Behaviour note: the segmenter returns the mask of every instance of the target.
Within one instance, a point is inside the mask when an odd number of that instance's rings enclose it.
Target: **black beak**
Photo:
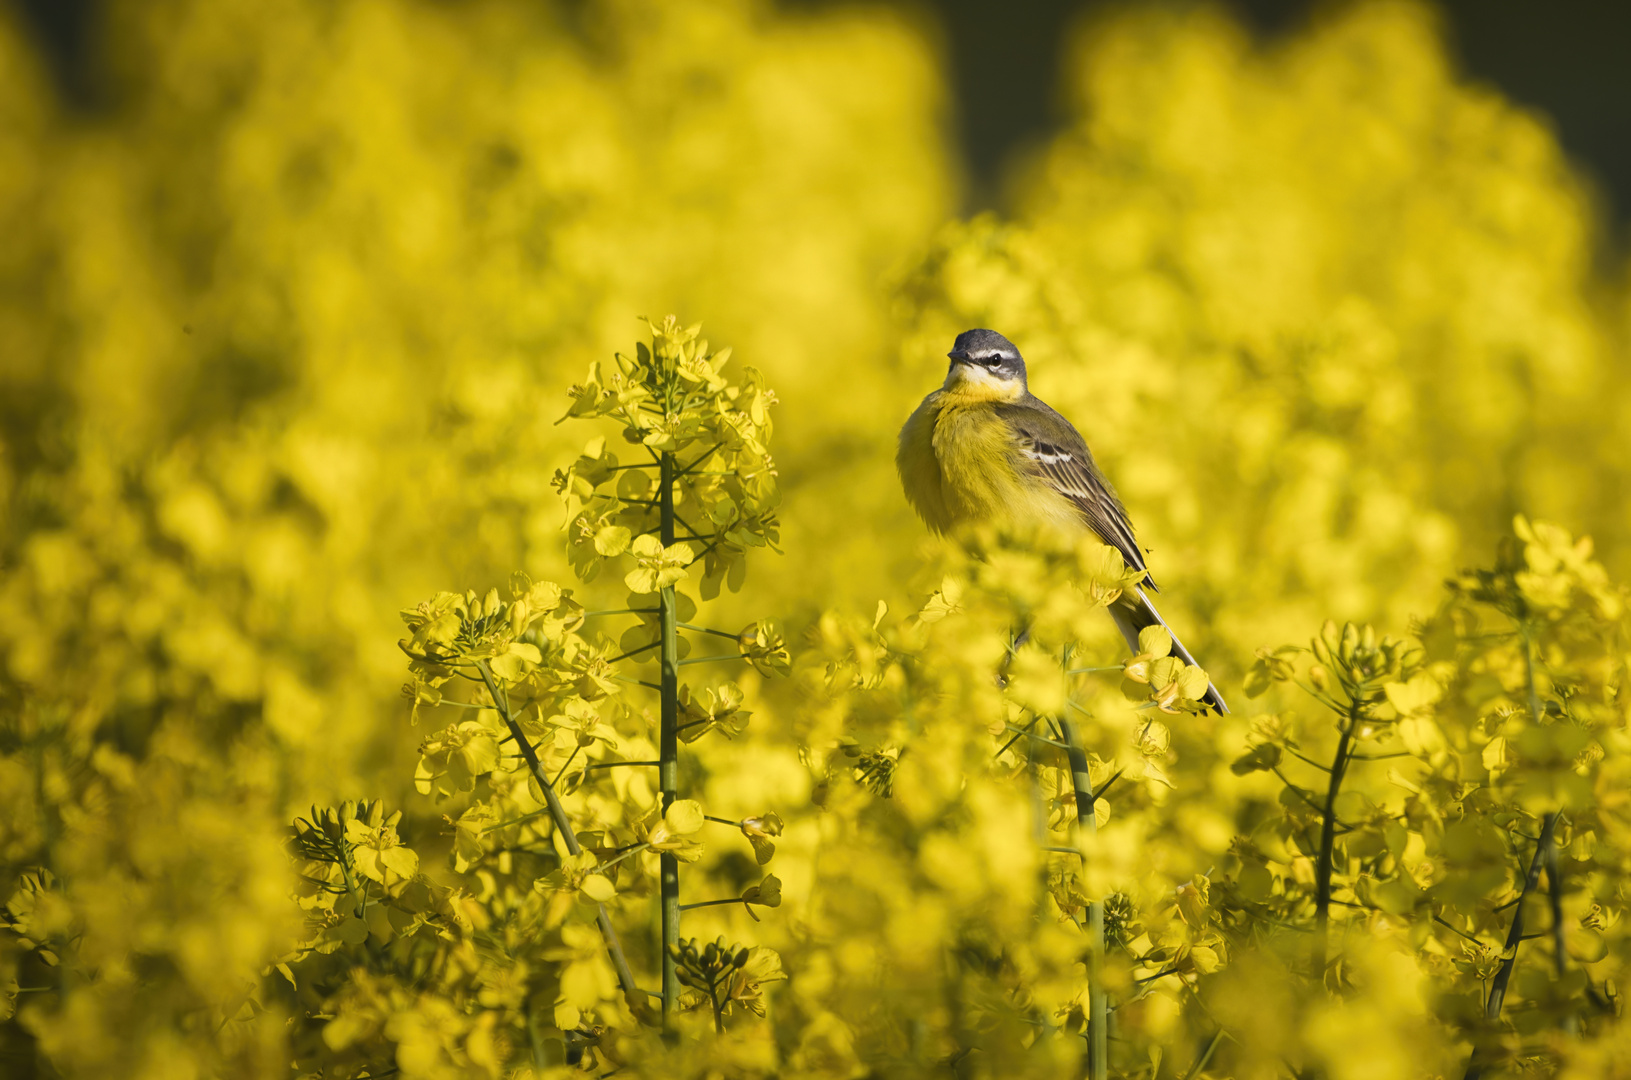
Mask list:
[[[972,358],[966,350],[955,349],[947,354],[950,359],[961,362],[972,362]]]

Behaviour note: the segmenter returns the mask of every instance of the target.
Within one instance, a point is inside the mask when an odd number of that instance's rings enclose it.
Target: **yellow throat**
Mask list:
[[[1000,378],[978,367],[954,363],[942,388],[928,395],[902,428],[896,462],[909,500],[931,529],[944,533],[960,525],[985,522],[1024,524],[1072,522],[1070,510],[1056,494],[1040,489],[1020,470],[1014,436],[994,407],[1022,400],[1028,394],[1022,380]]]

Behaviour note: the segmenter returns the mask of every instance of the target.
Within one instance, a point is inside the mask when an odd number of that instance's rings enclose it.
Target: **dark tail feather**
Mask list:
[[[1165,622],[1141,587],[1135,587],[1135,592],[1123,594],[1122,598],[1108,608],[1111,616],[1133,650],[1137,652],[1139,631],[1154,624],[1164,627],[1172,637],[1174,654],[1190,665],[1199,666],[1177,636]],[[1214,685],[1210,683],[1203,701],[1222,715],[1229,712],[1226,704]]]

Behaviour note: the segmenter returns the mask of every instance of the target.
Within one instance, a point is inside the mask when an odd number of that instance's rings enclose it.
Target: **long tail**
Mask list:
[[[1141,586],[1135,586],[1135,591],[1123,594],[1122,598],[1108,609],[1132,650],[1137,651],[1139,631],[1154,624],[1164,627],[1172,637],[1174,653],[1190,665],[1200,666],[1160,615]],[[1215,686],[1209,682],[1203,701],[1222,714],[1227,714],[1229,709]]]

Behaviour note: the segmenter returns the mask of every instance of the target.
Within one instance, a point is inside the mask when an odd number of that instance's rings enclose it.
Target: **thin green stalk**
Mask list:
[[[1278,766],[1271,766],[1271,770],[1282,782],[1286,787],[1290,791],[1317,813],[1323,814],[1324,810],[1320,804],[1316,802],[1299,786],[1289,780]],[[1330,772],[1329,768],[1324,771]]]
[[[574,747],[566,762],[560,768],[552,781],[552,786],[558,784],[581,750],[582,746],[574,746]]]
[[[670,480],[676,480],[692,473],[696,466],[705,461],[726,444],[722,442],[717,444],[676,473],[672,472],[673,467],[672,458],[665,453],[664,457],[669,459],[667,468],[671,471]]]
[[[1089,1012],[1087,1038],[1088,1044],[1088,1075],[1091,1080],[1103,1080],[1107,1077],[1108,1025],[1107,997],[1102,979],[1105,946],[1103,901],[1096,899],[1089,902],[1087,928],[1089,939]],[[1095,801],[1086,754],[1067,715],[1058,719],[1071,770],[1077,808],[1078,828],[1090,835],[1096,834]]]
[[[486,826],[481,830],[483,834],[503,828],[524,823],[535,818],[548,814],[550,810],[546,809],[532,812],[523,816]]]
[[[660,591],[661,661],[659,754],[659,784],[662,809],[666,812],[678,796],[678,693],[679,635],[675,591],[670,585]],[[680,916],[678,858],[670,852],[660,854],[660,881],[662,948],[662,997],[665,1022],[677,1011],[680,987],[674,954],[679,942]],[[661,539],[665,547],[675,542],[674,486],[675,482],[673,455],[664,452],[660,460]]]
[[[1546,845],[1545,866],[1547,877],[1556,978],[1560,981],[1566,976],[1567,959],[1564,918],[1562,908],[1562,881],[1558,845],[1554,834]],[[1563,1018],[1563,1029],[1567,1035],[1574,1036],[1579,1035],[1579,1022],[1577,1014],[1571,1010]]]
[[[689,534],[685,539],[700,541],[714,538],[714,533],[704,533],[695,527],[681,514],[676,511],[675,516],[676,522],[685,528]]]
[[[661,642],[653,642],[625,652],[607,660],[608,664],[615,663],[628,659],[655,648],[659,646]]]
[[[678,624],[681,628],[709,634],[726,638],[735,641],[740,639],[740,635],[726,631],[685,623]]]
[[[1194,1080],[1204,1070],[1225,1034],[1221,1027],[1212,1037],[1199,1057],[1191,1068],[1185,1073],[1184,1080]]]
[[[634,846],[608,861],[595,867],[596,871],[602,873],[606,870],[629,858],[646,850],[650,847],[649,843],[643,843]]]
[[[722,1017],[723,1011],[717,996],[717,990],[715,986],[709,985],[709,995],[716,1034],[723,1034],[725,1030]]]
[[[1466,940],[1476,945],[1483,946],[1483,942],[1475,936],[1464,931],[1454,925],[1436,912],[1432,914],[1434,921],[1449,929],[1454,933]]]
[[[1520,623],[1520,629],[1524,650],[1527,689],[1531,715],[1531,723],[1539,725],[1542,721],[1542,712],[1535,672],[1533,641],[1526,624]]]
[[[1046,744],[1069,752],[1070,746],[1064,742],[1033,734],[1031,729],[1034,725],[1034,720],[1032,725],[1022,728],[1009,724],[1005,724],[1005,730],[1014,733],[1014,739],[1004,746],[1004,750],[1020,737],[1028,737],[1036,742]]]
[[[721,662],[743,660],[745,656],[738,655],[714,655],[687,659],[678,662],[680,667],[704,663]]]
[[[1017,731],[993,756],[993,760],[1000,759],[1003,754],[1021,738],[1029,734],[1036,724],[1040,721],[1040,717],[1033,717],[1032,721],[1023,728],[1016,728],[1012,725],[1005,725],[1005,730]],[[1032,748],[1034,757],[1034,746]]]
[[[1316,761],[1312,758],[1303,754],[1289,746],[1282,746],[1282,749],[1302,761],[1317,769],[1330,773],[1329,767]],[[1359,755],[1350,755],[1350,759],[1357,759]]]
[[[1562,906],[1562,886],[1557,844],[1554,834],[1543,829],[1544,864],[1546,868],[1556,977],[1561,981],[1565,977],[1567,958]],[[1526,679],[1532,723],[1539,724],[1541,720],[1541,707],[1535,670],[1534,643],[1527,623],[1519,623],[1524,649]],[[1576,1014],[1571,1012],[1564,1017],[1563,1025],[1565,1033],[1572,1036],[1579,1033],[1579,1022]]]
[[[1081,852],[1074,849],[1063,849],[1049,843],[1049,816],[1042,790],[1039,766],[1039,747],[1033,742],[1028,745],[1025,766],[1031,805],[1032,833],[1033,842],[1040,851],[1056,851],[1081,857]],[[1036,918],[1045,918],[1048,910],[1050,873],[1048,859],[1038,860]],[[1033,1017],[1041,1026],[1045,1037],[1051,1037],[1057,1030],[1045,1010],[1038,1010]],[[1033,717],[1032,726],[1038,721]],[[995,756],[1000,757],[1003,750]]]
[[[1544,816],[1542,829],[1522,889],[1516,903],[1513,918],[1504,946],[1502,958],[1492,982],[1485,1008],[1485,1019],[1491,1023],[1498,1021],[1515,964],[1519,945],[1524,938],[1523,927],[1523,902],[1537,886],[1546,851],[1551,845],[1558,814],[1550,813]],[[1485,1044],[1474,1047],[1463,1080],[1477,1080],[1491,1061]]]
[[[485,660],[477,660],[477,666],[494,704],[521,750],[530,772],[543,791],[549,812],[570,855],[578,855],[581,848],[569,819],[533,747],[512,715],[507,698],[498,686]],[[597,923],[615,968],[620,987],[626,993],[636,992],[637,985],[604,904],[597,904]]]
[[[1337,823],[1335,805],[1351,754],[1354,733],[1359,721],[1359,703],[1354,701],[1349,704],[1347,720],[1342,727],[1338,745],[1330,770],[1330,778],[1322,814],[1320,847],[1316,870],[1316,920],[1312,972],[1323,987],[1328,956],[1328,929],[1331,900],[1335,835]]]

